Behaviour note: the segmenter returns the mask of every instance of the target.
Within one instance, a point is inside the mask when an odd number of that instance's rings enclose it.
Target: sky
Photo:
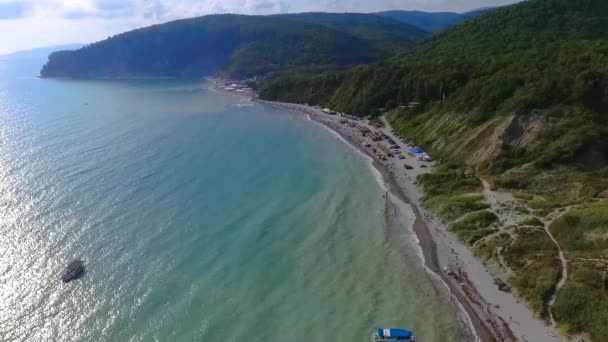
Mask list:
[[[401,10],[446,11],[462,12],[477,8],[510,4],[521,0],[0,0],[0,55],[38,47],[75,43],[88,43],[104,39],[111,35],[141,27],[177,19],[217,13],[265,14],[315,11],[338,12],[370,12],[397,9]]]

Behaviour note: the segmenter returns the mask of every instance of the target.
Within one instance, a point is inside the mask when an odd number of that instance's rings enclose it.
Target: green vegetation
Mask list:
[[[475,245],[473,250],[475,255],[483,260],[485,264],[486,263],[498,259],[498,252],[501,248],[510,244],[511,240],[511,235],[506,232],[502,232],[492,239],[488,239],[480,243]]]
[[[591,267],[587,265],[581,265],[577,263],[570,267],[570,274],[568,282],[561,290],[556,302],[554,310],[554,314],[564,332],[570,333],[584,331],[589,332],[593,341],[604,341],[608,340],[608,326],[606,322],[608,318],[608,287],[606,283],[606,267]]]
[[[544,223],[539,219],[535,217],[529,217],[518,223],[521,226],[529,226],[540,227],[544,227]]]
[[[499,289],[501,291],[510,293],[511,291],[511,287],[505,282],[502,279],[498,278],[494,278],[494,283]]]
[[[595,257],[602,258],[606,257],[608,262],[608,256],[604,253],[608,251],[608,203],[604,202],[600,202],[579,207],[571,210],[557,219],[551,224],[550,229],[553,234],[563,248],[567,251],[569,256],[574,257]]]
[[[316,72],[315,76],[309,76],[309,72],[298,74],[292,72],[284,73],[278,73],[273,77],[263,82],[265,86],[258,90],[261,98],[272,99],[279,99],[284,102],[305,103],[315,104],[316,103],[328,103],[333,90],[342,82],[341,74],[334,70],[329,71],[324,70]]]
[[[604,192],[608,189],[608,179],[602,171],[596,172],[585,172],[573,167],[558,167],[551,170],[547,170],[527,168],[512,170],[508,173],[496,176],[494,180],[494,187],[515,191],[515,196],[534,210],[534,215],[544,217],[556,209],[564,208],[569,206],[588,203],[602,197]]]
[[[481,181],[476,177],[468,175],[462,168],[462,166],[447,164],[436,168],[435,172],[419,176],[418,180],[424,189],[425,195],[423,199],[424,205],[445,220],[449,222],[461,217],[466,214],[486,209],[489,207],[480,194],[482,187]]]
[[[52,54],[40,74],[45,77],[117,77],[150,76],[196,77],[218,73],[235,77],[249,77],[288,69],[297,70],[302,67],[326,67],[346,66],[372,62],[393,54],[426,36],[425,32],[407,24],[369,14],[320,14],[268,16],[216,15],[176,21],[127,32],[73,51],[63,51]]]
[[[436,168],[435,172],[419,176],[418,181],[423,186],[426,197],[432,197],[442,195],[454,195],[458,194],[480,192],[482,189],[481,181],[476,177],[469,174],[460,166],[456,164],[445,164]]]
[[[436,196],[428,198],[425,202],[425,206],[447,221],[451,221],[463,216],[468,213],[486,209],[490,206],[484,202],[483,196],[471,194],[457,194],[459,195],[445,196]]]
[[[557,248],[545,233],[541,230],[534,229],[518,228],[515,239],[506,247],[502,251],[503,257],[507,265],[515,274],[510,277],[509,281],[518,296],[524,299],[532,309],[543,317],[547,317],[548,313],[545,304],[556,285],[560,272],[560,267]]]
[[[563,0],[531,0],[524,3],[495,11],[438,34],[397,59],[347,72],[340,71],[333,74],[344,80],[333,94],[325,99],[327,106],[356,113],[379,113],[378,108],[394,106],[389,118],[394,128],[444,162],[437,175],[420,177],[425,190],[424,204],[447,221],[450,229],[462,240],[472,245],[475,253],[485,262],[500,266],[515,294],[523,299],[541,317],[548,317],[547,301],[555,289],[561,270],[557,249],[542,228],[544,224],[538,217],[549,220],[559,217],[550,227],[564,251],[570,266],[568,279],[554,306],[554,316],[563,331],[568,333],[586,331],[597,341],[608,340],[608,257],[608,206],[605,200],[608,190],[608,115],[608,2],[589,0],[574,3]],[[493,188],[512,191],[525,207],[519,207],[528,217],[520,221],[517,228],[503,228],[499,234],[491,234],[499,228],[495,219],[484,210],[478,189],[469,182],[474,176],[464,177],[464,172],[448,172],[446,165],[455,163],[492,180]]]
[[[472,245],[480,239],[496,231],[492,226],[499,218],[493,213],[486,210],[489,206],[484,200],[483,196],[479,194],[482,189],[481,181],[476,177],[470,175],[457,164],[446,164],[439,167],[432,173],[419,176],[418,181],[423,187],[425,193],[423,204],[444,220],[449,222],[448,226],[460,239]]]
[[[429,32],[436,32],[455,25],[485,13],[495,10],[495,8],[485,8],[464,13],[442,12],[431,12],[431,13],[416,11],[407,11],[395,10],[376,13],[378,15],[390,18],[410,24],[423,29]]]
[[[450,230],[456,234],[460,239],[472,245],[480,239],[497,231],[498,230],[491,226],[498,221],[498,217],[493,212],[486,210],[471,213],[458,220],[451,223],[449,225]]]
[[[402,42],[409,43],[419,41],[420,39],[429,35],[426,30],[417,25],[413,25],[403,20],[396,20],[392,17],[357,13],[335,13],[310,12],[306,13],[286,14],[275,15],[271,17],[279,17],[294,21],[300,21],[308,23],[321,25],[337,31],[344,32],[366,39],[378,45],[375,47],[385,51],[401,47],[394,42]]]
[[[332,72],[337,85],[320,99],[323,106],[360,115],[377,114],[392,108],[392,122],[426,149],[434,148],[440,158],[473,164],[496,174],[529,163],[538,168],[549,168],[563,162],[594,170],[608,163],[608,142],[600,137],[607,136],[608,83],[608,3],[602,0],[586,0],[574,2],[566,0],[532,0],[498,9],[441,32],[417,45],[409,51],[395,58],[372,65]],[[315,88],[316,82],[326,83],[327,77],[299,73],[292,78],[283,75],[280,83],[270,81],[261,85],[263,98],[280,100],[288,92],[275,89],[279,87],[292,89],[291,100],[311,102],[306,93],[299,94],[298,89]]]
[[[557,299],[554,312],[556,320],[562,325],[564,330],[569,332],[588,331],[593,340],[600,341],[608,340],[608,280],[608,202],[598,202],[581,205],[571,210],[553,222],[550,229],[564,250],[569,261],[569,275],[565,286],[561,291]]]
[[[531,0],[491,12],[440,33],[393,59],[348,70],[328,70],[324,73],[312,75],[305,72],[285,73],[278,79],[271,78],[261,84],[262,96],[273,100],[288,96],[290,101],[316,103],[338,110],[361,115],[378,115],[386,110],[393,127],[443,162],[434,174],[418,177],[425,191],[424,205],[448,222],[449,228],[462,240],[472,245],[475,253],[485,261],[504,266],[510,286],[541,317],[548,317],[547,301],[555,289],[561,270],[557,248],[542,229],[544,224],[538,217],[549,220],[564,214],[550,226],[571,264],[570,275],[556,302],[553,314],[564,332],[588,331],[595,340],[608,340],[606,283],[608,235],[605,215],[608,205],[597,200],[608,197],[608,74],[608,2],[600,0]],[[522,220],[517,228],[501,228],[480,195],[481,183],[473,174],[481,174],[493,181],[493,188],[512,191],[525,207],[517,206],[528,218]],[[319,97],[307,89],[323,89]]]

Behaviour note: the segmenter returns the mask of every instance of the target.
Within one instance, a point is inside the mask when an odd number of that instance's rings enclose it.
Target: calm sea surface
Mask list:
[[[302,116],[254,104],[242,98],[209,90],[204,82],[152,81],[67,81],[34,79],[41,61],[4,61],[0,62],[0,341],[365,341],[370,331],[379,325],[413,328],[422,341],[454,341],[460,336],[454,307],[436,291],[421,265],[405,220],[393,217],[367,161],[326,130]],[[88,269],[82,278],[65,285],[59,279],[64,267],[73,258],[83,258]]]

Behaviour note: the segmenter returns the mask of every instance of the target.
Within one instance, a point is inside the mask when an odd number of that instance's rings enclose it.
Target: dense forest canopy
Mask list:
[[[350,33],[360,37],[383,41],[388,43],[415,42],[422,38],[430,35],[427,31],[406,22],[374,14],[352,13],[336,13],[314,12],[306,13],[284,14],[273,15],[272,17],[278,17],[290,20],[322,25],[336,30]]]
[[[389,18],[410,24],[429,32],[437,32],[493,10],[496,8],[484,8],[463,13],[445,12],[433,12],[411,11],[397,10],[381,12],[376,13],[377,15]]]
[[[74,51],[64,51],[52,54],[40,73],[44,77],[121,77],[144,76],[168,76],[189,77],[213,74],[218,72],[235,77],[245,77],[303,66],[346,66],[372,62],[388,56],[427,36],[425,32],[407,24],[369,14],[319,14],[267,16],[215,15],[176,21],[124,33]]]

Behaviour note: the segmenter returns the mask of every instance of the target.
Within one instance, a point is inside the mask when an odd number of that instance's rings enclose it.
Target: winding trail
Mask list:
[[[553,307],[559,293],[559,292],[564,285],[567,279],[568,271],[567,265],[568,263],[566,258],[558,242],[550,231],[549,226],[553,220],[544,221],[544,229],[546,233],[553,242],[558,250],[558,254],[561,262],[561,274],[554,291],[550,299],[547,304],[547,306],[552,326],[556,327],[557,325],[554,319],[553,312]]]
[[[552,327],[557,327],[557,323],[554,319],[553,312],[553,308],[559,292],[566,282],[568,274],[568,262],[562,249],[550,230],[550,226],[553,221],[560,216],[559,214],[559,210],[555,210],[550,216],[553,216],[548,219],[532,214],[533,210],[526,204],[516,200],[509,194],[504,193],[503,195],[508,195],[515,201],[521,204],[529,211],[531,216],[537,218],[544,224],[543,229],[546,234],[554,244],[558,250],[558,254],[561,264],[561,270],[560,277],[550,298],[547,304],[550,319]],[[504,216],[499,214],[500,210],[496,210],[500,207],[501,197],[493,190],[488,182],[482,179],[484,189],[483,193],[491,208],[498,216]],[[500,220],[508,224],[516,224],[517,222],[511,217],[504,217]]]

